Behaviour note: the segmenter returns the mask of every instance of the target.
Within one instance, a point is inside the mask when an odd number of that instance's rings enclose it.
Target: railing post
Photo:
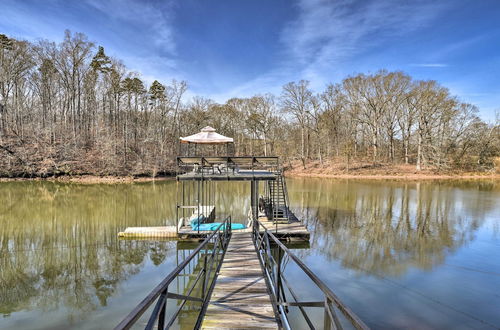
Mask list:
[[[281,267],[281,250],[278,246],[278,257],[276,261],[277,265],[276,284],[275,286],[276,290],[276,301],[279,305],[280,301],[280,285]]]
[[[166,309],[168,299],[166,295],[168,294],[168,286],[167,286],[163,294],[164,296],[165,294],[165,301],[160,311],[158,321],[158,329],[164,330],[165,319]],[[161,300],[161,297],[160,298]]]
[[[329,308],[329,301],[328,297],[325,296],[324,307],[324,327],[322,327],[326,330],[331,330],[332,321],[330,317]]]
[[[258,245],[255,243],[257,243],[256,234],[255,235],[256,231],[256,225],[257,227],[256,221],[252,220],[252,239],[254,243],[254,245]]]
[[[202,299],[205,300],[206,292],[205,294],[206,289],[207,277],[207,251],[205,248],[204,260],[203,265],[203,269],[204,275],[202,285]]]

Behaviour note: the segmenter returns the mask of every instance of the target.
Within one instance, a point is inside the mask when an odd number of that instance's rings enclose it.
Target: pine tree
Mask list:
[[[165,95],[165,88],[161,83],[156,80],[155,80],[150,87],[149,91],[150,97],[153,100],[160,100],[164,99]]]
[[[11,50],[13,46],[13,40],[9,38],[5,35],[4,34],[0,34],[0,48],[2,49]]]
[[[99,46],[98,50],[95,56],[94,56],[90,65],[96,72],[107,73],[111,71],[112,70],[112,66],[111,59],[105,54],[104,47],[100,46]]]

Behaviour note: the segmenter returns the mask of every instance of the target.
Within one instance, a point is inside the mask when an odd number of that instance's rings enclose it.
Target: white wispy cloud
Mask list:
[[[444,4],[428,1],[411,1],[405,2],[393,0],[367,1],[326,1],[322,0],[310,1],[300,1],[301,14],[296,21],[291,23],[283,33],[283,41],[296,59],[305,66],[305,72],[310,72],[315,75],[320,74],[326,69],[331,68],[373,47],[381,44],[393,38],[401,37],[426,25],[445,8]]]
[[[123,25],[130,24],[140,26],[145,39],[152,40],[155,45],[160,47],[165,51],[173,55],[176,49],[173,34],[173,27],[172,23],[173,15],[173,4],[169,1],[163,1],[158,3],[154,3],[145,1],[129,0],[109,0],[105,1],[95,0],[86,0],[86,3],[113,19],[119,20]]]
[[[296,19],[286,24],[282,32],[280,41],[283,46],[283,63],[275,69],[260,76],[253,80],[235,88],[230,92],[245,94],[263,87],[273,89],[291,80],[304,79],[310,80],[313,88],[323,88],[324,84],[332,80],[333,75],[345,74],[342,65],[356,56],[393,38],[401,37],[426,25],[447,7],[443,2],[425,1],[400,1],[394,0],[358,1],[342,0],[338,1],[320,0],[301,0],[296,3],[298,15]]]
[[[183,79],[179,64],[174,29],[174,5],[172,0],[164,0],[160,2],[153,2],[137,0],[83,0],[79,2],[71,2],[60,0],[48,0],[42,3],[35,0],[29,1],[1,0],[0,13],[4,14],[0,23],[0,30],[12,37],[34,41],[38,39],[46,39],[58,42],[62,40],[65,29],[86,34],[90,40],[105,47],[106,53],[120,59],[129,69],[140,73],[145,81],[149,83],[156,79],[167,82],[174,78]],[[43,6],[44,10],[39,10],[38,6]]]
[[[116,20],[116,25],[124,28],[119,32],[120,42],[114,46],[118,56],[126,64],[128,68],[139,73],[141,77],[146,83],[151,84],[155,79],[167,83],[173,79],[183,79],[183,74],[177,59],[177,50],[174,31],[174,5],[172,1],[153,2],[134,0],[109,0],[105,1],[95,0],[85,0],[85,4],[92,7],[111,20]],[[123,37],[130,33],[128,37]]]
[[[414,63],[416,64],[411,64],[411,66],[419,67],[430,68],[441,68],[448,67],[448,64],[442,63]]]

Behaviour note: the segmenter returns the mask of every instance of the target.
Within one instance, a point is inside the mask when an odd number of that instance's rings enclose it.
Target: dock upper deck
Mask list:
[[[259,157],[249,156],[247,157],[177,157],[177,163],[178,173],[177,180],[185,181],[190,180],[198,181],[199,180],[234,181],[264,180],[266,181],[275,180],[279,174],[280,169],[278,157]]]
[[[176,180],[185,181],[199,181],[203,180],[224,181],[243,181],[260,180],[265,181],[276,180],[277,175],[275,173],[263,170],[259,171],[254,171],[245,170],[236,172],[215,173],[207,172],[203,173],[197,172],[190,172],[178,175]]]

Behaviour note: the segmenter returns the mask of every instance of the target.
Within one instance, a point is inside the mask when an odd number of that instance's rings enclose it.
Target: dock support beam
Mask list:
[[[258,219],[259,205],[258,206],[259,200],[259,191],[258,193],[259,187],[259,181],[257,180],[252,180],[251,183],[251,204],[252,216],[254,221]]]

